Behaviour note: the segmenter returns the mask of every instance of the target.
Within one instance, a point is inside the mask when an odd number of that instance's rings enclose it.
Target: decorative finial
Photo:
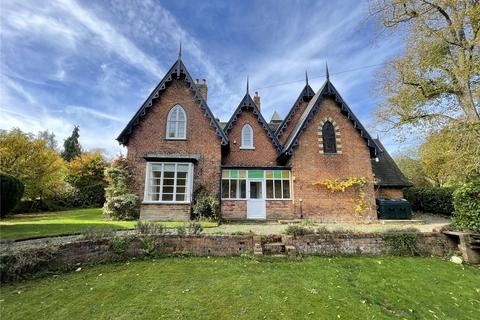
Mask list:
[[[309,85],[308,78],[308,73],[306,69],[305,71],[305,75],[306,83],[307,87]]]
[[[249,94],[249,78],[247,75],[247,82],[246,89],[246,93]]]
[[[178,58],[180,61],[182,54],[182,44],[180,39],[179,48]]]
[[[328,81],[330,77],[329,75],[328,64],[326,61],[326,77]]]

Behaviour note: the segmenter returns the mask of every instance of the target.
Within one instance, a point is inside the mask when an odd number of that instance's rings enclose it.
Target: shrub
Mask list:
[[[143,251],[145,255],[150,256],[154,256],[156,253],[156,245],[155,240],[152,236],[148,235],[144,235],[146,236],[140,237],[140,243]]]
[[[188,229],[188,233],[191,234],[201,234],[203,230],[203,226],[199,223],[193,222],[189,224]]]
[[[89,240],[99,240],[111,238],[116,234],[116,230],[115,229],[111,227],[103,228],[96,228],[91,226],[86,228],[82,231],[82,235],[84,239]]]
[[[28,249],[15,249],[4,252],[0,255],[0,278],[1,282],[11,281],[19,279],[31,273],[38,272],[52,260],[56,255],[58,251],[58,247],[46,246],[47,247]]]
[[[132,241],[132,237],[130,236],[126,236],[114,235],[113,237],[109,238],[108,243],[109,249],[115,253],[124,256],[129,246]]]
[[[192,210],[194,219],[206,219],[210,220],[219,221],[220,219],[220,208],[217,197],[212,195],[201,185],[196,191],[193,196],[193,203]]]
[[[136,225],[136,228],[139,233],[148,235],[149,234],[158,234],[160,235],[165,233],[166,231],[165,227],[161,224],[155,223],[156,222],[142,221],[138,221]]]
[[[384,234],[383,239],[388,248],[388,252],[393,255],[398,256],[418,256],[423,255],[423,251],[419,247],[419,243],[420,235],[418,230],[414,229],[407,229],[403,230],[389,230]]]
[[[412,187],[404,190],[405,197],[411,205],[414,211],[419,211],[450,216],[454,212],[453,203],[453,194],[454,188],[440,187]]]
[[[477,179],[458,188],[454,193],[454,206],[455,210],[453,218],[453,223],[455,227],[462,229],[480,233],[480,179]]]
[[[117,220],[133,220],[139,218],[140,201],[133,189],[133,172],[126,159],[121,157],[113,161],[110,167],[104,170],[108,185],[106,189],[105,188],[106,201],[103,208],[103,213],[106,218]]]
[[[285,233],[289,235],[298,236],[300,236],[314,233],[315,232],[311,229],[296,225],[290,225],[285,229]]]
[[[315,226],[316,224],[316,222],[314,220],[306,218],[307,219],[303,219],[300,224],[303,226],[307,226],[305,227],[311,226]]]
[[[186,230],[185,226],[181,225],[180,225],[176,227],[177,235],[184,235],[186,234]]]
[[[13,176],[5,173],[0,173],[0,218],[4,218],[9,213],[17,206],[24,193],[24,186],[22,182]]]

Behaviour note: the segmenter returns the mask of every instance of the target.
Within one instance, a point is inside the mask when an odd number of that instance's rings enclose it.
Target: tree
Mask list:
[[[396,163],[402,172],[406,177],[414,186],[421,187],[426,187],[433,186],[429,179],[426,175],[423,167],[422,160],[416,156],[414,156],[407,154],[403,154],[395,158]]]
[[[105,190],[106,182],[104,176],[104,171],[107,166],[106,162],[100,153],[88,153],[88,152],[80,155],[69,162],[67,166],[68,172],[65,180],[75,188],[75,197],[79,203],[79,205],[85,207],[97,207],[103,205],[105,198]]]
[[[385,28],[404,33],[406,40],[405,54],[391,61],[381,77],[380,82],[386,97],[386,102],[377,111],[377,115],[393,127],[401,127],[407,125],[417,126],[427,124],[435,126],[449,124],[461,125],[465,123],[476,125],[475,130],[470,132],[480,138],[480,119],[478,107],[480,92],[480,5],[478,0],[372,0],[370,4],[370,12],[379,18]],[[456,129],[463,129],[460,125]]]
[[[81,146],[78,140],[79,136],[79,126],[74,126],[71,136],[64,140],[64,151],[62,152],[62,156],[64,160],[69,161],[73,160],[75,157],[80,156],[82,152],[81,147]]]
[[[0,218],[3,218],[17,206],[21,199],[23,195],[24,190],[24,186],[22,182],[16,178],[10,175],[0,172]]]
[[[25,186],[24,197],[31,200],[42,199],[51,195],[55,194],[57,190],[63,186],[63,179],[65,171],[64,161],[56,152],[47,146],[45,140],[36,138],[31,134],[24,133],[17,128],[10,131],[0,130],[0,171],[12,175],[21,181]]]
[[[465,139],[465,134],[456,130],[453,130],[447,127],[440,130],[430,132],[425,141],[419,148],[419,152],[425,174],[436,186],[440,186],[460,184],[470,181],[480,176],[480,140],[470,139]]]
[[[57,143],[55,134],[53,132],[49,132],[49,130],[45,130],[43,131],[39,131],[37,135],[37,138],[45,141],[47,147],[52,149],[56,151],[58,146],[58,143]]]

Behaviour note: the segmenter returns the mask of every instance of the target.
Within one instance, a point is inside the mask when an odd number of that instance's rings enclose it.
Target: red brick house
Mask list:
[[[323,221],[362,220],[376,220],[375,197],[403,198],[401,189],[409,184],[379,141],[373,139],[358,120],[329,79],[328,72],[326,81],[316,93],[307,82],[284,120],[275,112],[269,123],[262,117],[259,93],[252,98],[249,93],[247,80],[247,91],[227,123],[220,123],[207,104],[207,88],[205,80],[201,83],[193,80],[180,56],[117,138],[128,150],[127,157],[135,168],[136,188],[141,199],[141,219],[160,220],[190,220],[192,193],[201,186],[219,197],[223,220],[265,219],[294,219],[305,217]],[[368,182],[363,189],[364,208],[359,212],[354,209],[359,191],[352,187],[342,192],[332,192],[323,185],[313,184],[326,180],[344,180],[352,177],[363,178]]]

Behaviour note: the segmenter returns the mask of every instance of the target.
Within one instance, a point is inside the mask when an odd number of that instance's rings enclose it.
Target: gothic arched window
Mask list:
[[[183,108],[179,105],[175,105],[170,111],[167,118],[167,139],[186,139],[186,114]]]
[[[249,124],[245,124],[242,129],[242,135],[241,148],[250,149],[254,148],[253,139],[253,129]]]
[[[322,128],[323,146],[323,152],[327,154],[337,153],[336,141],[335,132],[335,128],[333,124],[329,121],[326,121],[323,126]]]

